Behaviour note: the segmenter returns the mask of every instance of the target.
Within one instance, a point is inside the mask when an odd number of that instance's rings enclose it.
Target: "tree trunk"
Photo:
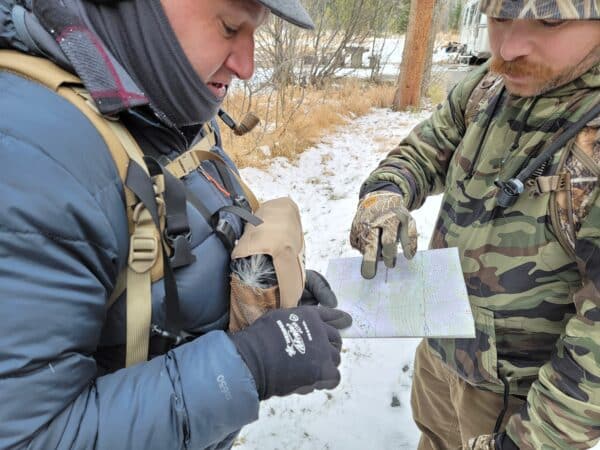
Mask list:
[[[444,11],[447,10],[447,0],[435,0],[435,5],[432,19],[432,23],[426,53],[425,64],[421,86],[421,98],[427,95],[431,79],[432,59],[436,38],[441,28]]]
[[[409,25],[405,40],[402,60],[393,107],[396,112],[410,108],[418,108],[420,104],[423,75],[426,66],[427,52],[429,44],[435,0],[412,0],[409,18]]]

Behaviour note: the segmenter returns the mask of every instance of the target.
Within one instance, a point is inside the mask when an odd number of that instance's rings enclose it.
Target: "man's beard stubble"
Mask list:
[[[540,95],[570,82],[578,78],[585,73],[592,67],[600,62],[600,45],[597,45],[594,49],[587,54],[580,62],[563,70],[562,72],[556,73],[550,64],[535,63],[527,61],[524,57],[520,57],[512,61],[506,61],[498,56],[493,56],[491,62],[490,70],[501,75],[524,76],[528,77],[532,80],[529,87],[532,88],[526,92],[518,89],[513,89],[513,93],[507,85],[508,91],[515,95],[527,97]]]

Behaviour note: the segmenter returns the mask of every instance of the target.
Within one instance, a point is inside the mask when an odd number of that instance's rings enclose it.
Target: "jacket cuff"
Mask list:
[[[381,180],[372,182],[366,181],[361,187],[359,195],[359,199],[361,199],[367,194],[376,191],[388,191],[401,194],[403,196],[406,207],[410,210],[412,210],[412,206],[419,194],[419,190],[415,178],[409,170],[403,167],[394,167],[397,172],[394,177],[399,181],[397,183],[390,180]]]
[[[386,191],[395,193],[403,195],[402,191],[400,190],[398,186],[390,182],[379,182],[373,184],[367,185],[363,185],[360,191],[359,195],[359,199],[363,198],[368,194],[372,192],[379,191]]]
[[[212,331],[186,344],[172,350],[178,370],[178,378],[181,385],[181,395],[184,399],[190,431],[189,448],[205,448],[208,442],[220,442],[233,432],[258,419],[259,401],[254,378],[228,335],[222,331]]]

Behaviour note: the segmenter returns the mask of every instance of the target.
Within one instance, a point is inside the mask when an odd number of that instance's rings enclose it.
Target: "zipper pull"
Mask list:
[[[197,170],[210,182],[220,191],[228,198],[231,197],[231,194],[215,179],[200,165]]]

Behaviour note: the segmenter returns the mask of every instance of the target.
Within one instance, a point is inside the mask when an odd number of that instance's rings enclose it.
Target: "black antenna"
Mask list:
[[[250,112],[247,113],[242,120],[239,125],[235,121],[232,117],[227,114],[224,110],[221,109],[218,111],[218,115],[225,124],[231,129],[232,129],[237,136],[241,136],[246,134],[256,127],[260,122],[260,120],[257,116]]]

